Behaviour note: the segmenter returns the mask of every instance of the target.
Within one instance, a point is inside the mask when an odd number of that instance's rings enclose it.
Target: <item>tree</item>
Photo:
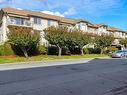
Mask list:
[[[53,27],[50,27],[44,30],[45,34],[44,36],[47,41],[52,45],[54,45],[58,47],[58,51],[59,51],[58,55],[61,56],[62,52],[62,47],[65,47],[66,45],[66,35],[68,32],[68,28],[66,27],[60,26],[54,27],[56,26],[51,26]]]
[[[10,31],[8,34],[7,33],[9,43],[13,46],[15,46],[19,48],[20,48],[24,55],[24,56],[28,58],[28,51],[33,47],[38,45],[40,40],[40,36],[39,32],[37,32],[31,28],[25,27],[15,26],[12,25],[8,26],[8,27]]]
[[[80,49],[82,56],[84,54],[83,51],[83,47],[89,43],[91,42],[91,36],[89,34],[78,29],[72,29],[69,33],[67,39],[68,39],[67,44],[68,42],[68,46],[72,47],[70,48],[74,47],[78,47]]]
[[[120,40],[120,44],[125,45],[123,46],[127,48],[127,38],[122,39]]]
[[[101,49],[101,55],[103,53],[103,49],[108,46],[109,46],[113,43],[114,39],[115,39],[113,35],[103,34],[100,36],[95,36],[95,42],[97,47]]]

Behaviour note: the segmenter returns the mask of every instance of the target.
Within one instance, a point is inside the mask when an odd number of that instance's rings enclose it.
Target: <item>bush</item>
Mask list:
[[[93,54],[94,52],[94,48],[88,48],[89,52],[89,54]]]
[[[2,45],[0,45],[0,56],[8,56],[15,55],[15,53],[14,53],[12,48],[10,44],[6,43]]]
[[[101,49],[99,48],[94,48],[93,53],[96,54],[100,54],[101,53]]]
[[[50,46],[49,48],[48,46],[48,55],[58,55],[58,47],[54,46]],[[65,47],[66,48],[62,48],[62,55],[70,55],[71,54],[69,49]]]
[[[89,49],[88,48],[84,48],[83,50],[84,54],[89,54]]]
[[[101,49],[99,48],[84,48],[84,54],[100,54],[101,53]]]
[[[70,50],[66,47],[64,48],[62,48],[62,55],[71,55]]]
[[[45,46],[43,45],[39,45],[39,54],[47,54],[47,50]]]
[[[76,55],[74,54],[78,55],[76,54],[81,54],[80,48],[76,47],[69,47],[69,49],[70,53]]]
[[[4,45],[0,45],[0,56],[4,56]]]
[[[109,47],[103,51],[105,52],[103,53],[107,54],[112,53],[118,50],[119,49],[114,46],[111,47]]]
[[[49,46],[48,49],[48,55],[58,55],[58,48],[55,46]]]
[[[8,39],[8,41],[14,48],[17,47],[18,47],[20,51],[24,54],[24,56],[28,58],[29,54],[32,54],[36,52],[32,52],[30,51],[36,50],[40,40],[40,35],[38,31],[31,29],[33,28],[25,27],[17,26],[9,25],[8,27],[10,31],[7,35]]]

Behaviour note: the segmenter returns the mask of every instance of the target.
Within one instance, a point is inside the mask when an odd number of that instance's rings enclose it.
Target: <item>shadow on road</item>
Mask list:
[[[15,82],[24,81],[31,80],[39,78],[47,78],[49,77],[63,75],[73,73],[82,72],[86,72],[92,70],[104,68],[118,65],[127,65],[127,63],[126,59],[94,59],[86,63],[80,63],[68,65],[64,65],[54,66],[44,67],[30,68],[24,69],[14,70],[0,71],[0,85],[8,84],[11,83]]]

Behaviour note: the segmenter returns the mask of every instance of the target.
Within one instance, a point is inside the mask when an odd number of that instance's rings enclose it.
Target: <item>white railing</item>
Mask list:
[[[28,21],[24,21],[23,24],[19,24],[15,21],[12,21],[8,20],[7,23],[7,25],[11,25],[22,26],[28,27],[32,27],[32,22]]]

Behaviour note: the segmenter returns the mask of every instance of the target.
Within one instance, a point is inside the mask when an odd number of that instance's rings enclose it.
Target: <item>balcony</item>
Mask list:
[[[23,22],[18,21],[8,20],[7,23],[7,25],[12,25],[19,26],[28,27],[32,27],[33,25],[33,23],[29,21],[21,21]]]

